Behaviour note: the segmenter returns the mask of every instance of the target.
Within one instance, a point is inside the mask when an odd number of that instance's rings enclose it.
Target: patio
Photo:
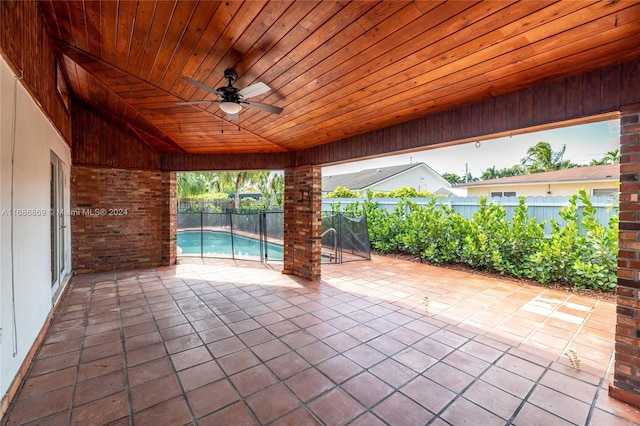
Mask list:
[[[616,303],[518,283],[376,256],[372,261],[322,266],[323,282],[316,284],[279,273],[280,269],[251,262],[208,259],[182,259],[178,266],[74,276],[25,381],[4,419],[7,424],[166,424],[231,425],[250,424],[407,425],[411,424],[628,425],[640,423],[640,411],[608,397],[607,390],[612,378]]]

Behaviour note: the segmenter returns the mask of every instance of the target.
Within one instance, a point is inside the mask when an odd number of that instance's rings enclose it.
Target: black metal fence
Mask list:
[[[235,213],[184,213],[177,214],[177,238],[178,254],[185,256],[218,257],[249,260],[270,261],[281,261],[283,257],[283,212]]]
[[[370,260],[370,244],[368,232],[366,216],[353,216],[346,213],[324,212],[322,219],[322,249],[323,259],[330,262],[341,263],[362,260]]]
[[[210,213],[204,212],[192,213],[182,212],[177,214],[177,239],[178,255],[185,256],[216,257],[249,260],[257,260],[263,262],[283,260],[283,241],[284,213],[280,211],[265,211],[253,213]],[[365,216],[355,217],[342,213],[324,213],[322,217],[322,262],[338,263],[370,259],[370,248],[366,220]]]

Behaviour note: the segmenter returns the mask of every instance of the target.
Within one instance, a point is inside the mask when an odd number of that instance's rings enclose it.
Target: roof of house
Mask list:
[[[620,174],[620,164],[613,164],[611,165],[587,166],[546,172],[516,176],[471,182],[456,185],[455,187],[460,188],[484,186],[507,185],[542,183],[565,182],[563,183],[590,181],[612,181],[619,180]]]
[[[323,176],[322,187],[322,192],[330,192],[335,190],[338,186],[352,190],[357,191],[363,190],[383,181],[406,172],[417,167],[425,167],[432,172],[436,177],[440,175],[423,162],[406,165],[390,166],[363,170],[358,172],[337,175]]]

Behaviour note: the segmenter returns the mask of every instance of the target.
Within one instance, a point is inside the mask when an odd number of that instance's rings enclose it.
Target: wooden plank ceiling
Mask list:
[[[91,1],[39,0],[49,32],[59,50],[65,75],[75,100],[136,134],[158,152],[202,154],[283,152],[312,147],[526,87],[640,57],[640,1],[493,2],[375,1]],[[272,90],[249,100],[283,107],[281,116],[243,107],[238,119],[229,121],[217,104],[175,105],[179,102],[215,99],[213,95],[181,79],[186,76],[215,89],[227,83],[222,74],[226,68],[240,74],[235,86],[241,89],[257,82],[267,83]]]

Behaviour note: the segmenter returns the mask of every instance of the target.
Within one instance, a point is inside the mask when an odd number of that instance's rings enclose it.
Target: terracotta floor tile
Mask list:
[[[355,347],[361,344],[361,341],[343,332],[338,333],[322,339],[322,342],[330,346],[334,349],[339,352],[343,352]]]
[[[516,412],[522,400],[494,386],[483,381],[477,381],[470,386],[463,395],[467,399],[473,402],[494,414],[504,419],[509,419]]]
[[[48,417],[57,413],[66,412],[69,408],[73,390],[72,386],[64,388],[30,398],[19,399],[15,404],[8,416],[7,420],[8,424],[23,424],[31,422],[41,418]]]
[[[373,409],[375,414],[390,424],[415,425],[425,425],[435,416],[430,412],[405,396],[398,392],[396,392]]]
[[[273,426],[320,426],[320,424],[306,409],[300,408],[286,415],[280,419],[271,424]]]
[[[198,335],[194,333],[173,339],[164,341],[166,347],[169,354],[173,354],[203,345],[204,344]]]
[[[435,382],[457,393],[462,391],[466,387],[474,380],[474,376],[468,374],[445,363],[438,363],[423,373],[425,377],[429,378]]]
[[[38,358],[40,359],[58,355],[69,352],[73,352],[79,350],[81,346],[82,342],[82,338],[77,338],[49,344],[42,346],[38,354]]]
[[[243,402],[237,402],[232,405],[218,411],[203,418],[198,421],[198,426],[257,426],[258,424],[249,410]],[[293,423],[296,424],[303,424],[301,423]]]
[[[317,365],[317,368],[333,381],[334,383],[339,384],[360,372],[363,369],[359,365],[342,355],[336,355],[336,356],[325,361]]]
[[[393,359],[401,363],[419,373],[421,373],[433,365],[437,362],[437,360],[411,347],[410,347],[394,355]]]
[[[269,361],[266,364],[269,368],[279,379],[283,380],[310,367],[310,364],[304,360],[301,356],[294,352],[290,352]]]
[[[410,368],[390,358],[389,358],[369,369],[370,372],[387,383],[396,388],[397,388],[411,380],[416,376],[416,372]]]
[[[246,348],[244,344],[241,340],[234,336],[224,339],[216,341],[207,345],[207,346],[215,358],[219,358],[229,354],[237,352]]]
[[[71,424],[83,425],[94,424],[107,424],[116,420],[129,416],[127,400],[127,396],[125,392],[120,392],[74,408],[71,417]]]
[[[347,423],[361,414],[365,409],[355,400],[343,391],[336,388],[308,404],[308,406],[325,424],[334,425],[342,425]]]
[[[292,350],[286,345],[278,340],[272,340],[253,347],[252,351],[264,362],[286,353]]]
[[[513,373],[517,374],[535,382],[540,378],[544,371],[544,368],[521,358],[508,354],[507,354],[497,361],[495,365]]]
[[[167,356],[163,343],[157,343],[146,347],[131,351],[126,351],[126,358],[128,367],[131,367],[143,363],[156,359]]]
[[[73,385],[76,377],[76,368],[64,368],[66,369],[55,371],[41,375],[32,377],[28,377],[25,381],[21,390],[21,397],[28,398],[39,395],[62,388]]]
[[[335,385],[315,368],[311,368],[301,372],[286,380],[285,383],[303,402],[307,402],[330,389]]]
[[[80,351],[74,351],[59,355],[45,358],[36,357],[28,374],[32,377],[53,372],[71,367],[76,368],[80,355]]]
[[[518,426],[534,426],[538,425],[553,426],[567,426],[567,421],[548,412],[536,406],[526,402],[514,419],[514,424]],[[607,423],[603,423],[602,425],[613,426]],[[594,423],[595,426],[600,424]]]
[[[370,412],[366,412],[361,415],[352,421],[349,425],[352,426],[384,426],[388,424]]]
[[[234,375],[229,378],[242,397],[246,397],[259,391],[279,381],[265,365],[261,364],[243,371]]]
[[[124,338],[124,346],[127,351],[133,351],[137,349],[143,348],[153,344],[162,342],[162,339],[157,331],[152,331],[148,333],[140,334],[133,336]]]
[[[221,379],[224,377],[224,373],[215,361],[209,361],[191,368],[178,372],[179,379],[183,389],[187,392],[213,382]]]
[[[189,392],[187,392],[187,398],[190,405],[196,418],[200,418],[232,403],[239,400],[239,396],[231,384],[227,379],[223,379]]]
[[[406,348],[406,345],[392,338],[387,335],[382,335],[368,342],[367,344],[385,355],[390,356],[401,351]]]
[[[440,417],[453,425],[472,424],[487,426],[502,426],[505,424],[505,420],[500,418],[494,414],[463,398],[458,398],[444,411]]]
[[[341,386],[362,404],[366,407],[372,407],[380,401],[392,393],[394,389],[381,380],[366,371],[350,379]]]
[[[181,394],[181,390],[174,375],[167,375],[155,380],[135,386],[130,389],[132,409],[134,413],[138,412],[159,403],[173,398]]]
[[[87,380],[96,377],[111,373],[117,371],[123,370],[124,366],[122,355],[114,355],[114,356],[80,364],[77,379],[79,381]]]
[[[606,389],[595,392],[613,356],[615,324],[615,304],[540,287],[527,287],[498,279],[377,256],[372,261],[323,266],[322,282],[313,283],[280,274],[278,266],[220,259],[185,258],[179,266],[75,276],[16,400],[7,413],[8,423],[66,424],[69,417],[90,424],[92,416],[117,426],[152,423],[247,424],[312,424],[350,421],[353,425],[400,424],[505,424],[513,414],[517,425],[582,423],[596,398],[590,424],[639,424],[640,412],[608,398]],[[570,368],[564,351],[577,349],[583,365],[580,371]],[[134,412],[131,420],[123,382],[127,376]],[[426,311],[422,300],[426,294],[431,300]],[[128,371],[124,372],[123,343]],[[76,368],[79,380],[73,389]],[[441,410],[443,418],[431,418]]]
[[[177,372],[178,371],[192,367],[199,364],[209,361],[213,359],[211,355],[205,346],[199,346],[194,348],[171,355],[171,360]]]
[[[589,406],[583,402],[541,385],[537,385],[534,389],[527,401],[562,418],[575,424],[585,424],[589,410]]]
[[[185,336],[195,334],[194,328],[188,323],[184,323],[182,324],[160,329],[160,334],[164,340],[171,340],[176,338]]]
[[[283,385],[278,383],[253,395],[246,399],[247,404],[262,424],[268,423],[296,409],[299,404],[297,400]]]
[[[457,350],[452,353],[443,359],[444,362],[458,369],[474,376],[481,374],[490,364],[473,356]]]
[[[135,425],[154,426],[163,424],[170,425],[183,425],[191,422],[192,418],[184,397],[181,396],[170,400],[163,402],[141,412],[134,414],[133,419]]]
[[[495,386],[521,399],[524,399],[532,388],[534,384],[532,381],[514,373],[508,371],[496,366],[491,366],[481,377],[482,380]]]
[[[173,373],[169,359],[165,358],[160,358],[128,368],[127,374],[128,376],[128,383],[131,387],[154,380],[161,377],[162,377]]]
[[[79,406],[92,401],[117,393],[123,392],[126,390],[125,381],[125,376],[123,371],[119,371],[117,372],[101,376],[93,379],[78,383],[74,395],[73,406]]]
[[[450,402],[457,396],[457,394],[435,382],[422,376],[418,376],[400,389],[402,393],[433,413],[438,413]]]
[[[425,337],[414,331],[407,329],[403,327],[398,328],[386,333],[386,335],[407,345],[411,345]]]

